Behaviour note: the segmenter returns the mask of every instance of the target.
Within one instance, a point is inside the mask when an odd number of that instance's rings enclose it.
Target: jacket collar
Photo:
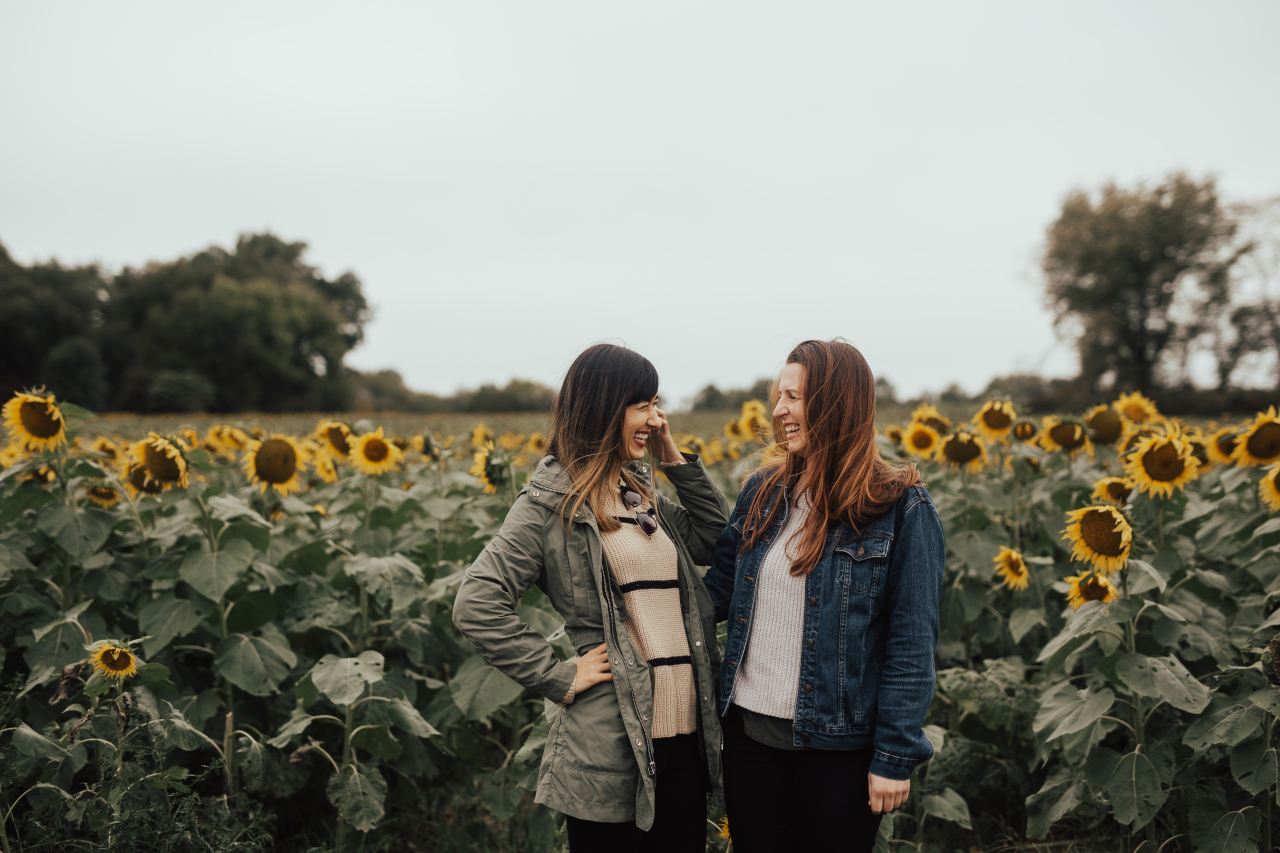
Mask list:
[[[538,463],[525,488],[532,500],[558,512],[567,511],[568,507],[564,505],[564,499],[573,484],[567,471],[554,456],[546,455]],[[632,460],[623,465],[638,477],[652,490],[654,482],[654,470],[652,465],[642,460]],[[588,512],[582,514],[588,522],[594,525],[594,517]]]

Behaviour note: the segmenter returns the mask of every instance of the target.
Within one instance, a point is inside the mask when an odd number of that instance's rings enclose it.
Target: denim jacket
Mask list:
[[[916,766],[932,757],[933,749],[922,728],[937,683],[934,663],[945,558],[942,522],[924,485],[907,488],[891,508],[856,531],[841,522],[830,528],[820,561],[806,580],[801,659],[793,726],[794,744],[822,749],[873,749],[870,772],[889,779],[908,780]],[[719,621],[729,619],[727,640],[719,682],[719,714],[726,714],[733,695],[738,668],[744,658],[755,605],[755,580],[765,554],[785,523],[787,506],[756,546],[738,552],[745,514],[764,476],[757,473],[745,483],[727,525],[716,544],[712,564],[704,579]]]

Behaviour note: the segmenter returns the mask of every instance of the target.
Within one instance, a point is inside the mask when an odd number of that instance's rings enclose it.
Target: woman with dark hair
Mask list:
[[[453,611],[454,623],[491,663],[528,689],[554,703],[534,800],[566,814],[570,851],[705,850],[707,796],[719,787],[721,735],[713,701],[718,660],[712,606],[694,565],[709,563],[713,544],[726,523],[726,504],[695,454],[680,454],[657,398],[658,376],[650,361],[623,347],[601,344],[586,349],[571,365],[554,405],[548,450],[493,538],[463,576]],[[547,641],[520,618],[516,607],[530,584],[538,584],[565,622],[565,631],[579,657],[562,662]],[[679,504],[656,492],[646,450],[656,456],[679,498]]]
[[[872,850],[882,815],[900,806],[908,796],[913,768],[933,755],[922,728],[935,688],[934,662],[944,561],[942,522],[914,466],[882,460],[875,443],[875,380],[865,358],[848,342],[809,340],[793,348],[777,381],[773,419],[779,451],[745,482],[705,579],[719,620],[729,620],[718,702],[723,724],[726,805],[735,851],[818,850]]]

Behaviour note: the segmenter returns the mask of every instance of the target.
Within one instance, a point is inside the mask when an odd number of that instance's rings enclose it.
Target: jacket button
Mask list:
[[[637,747],[642,746],[642,740],[638,739],[634,742]]]
[[[648,716],[642,713],[641,717],[642,721],[648,722]]]
[[[753,582],[754,580],[754,575],[745,575],[745,580],[749,582]]]
[[[538,490],[534,489],[535,490],[531,490],[531,494],[534,496],[540,496],[540,492]]]
[[[701,641],[695,641],[695,647],[701,647],[702,644]]]
[[[627,660],[627,665],[630,666],[634,666],[635,664],[634,660],[629,658]]]
[[[813,596],[809,596],[808,601],[809,605],[813,606],[817,604],[817,599]]]
[[[856,555],[860,557],[864,555],[864,549],[863,547],[859,547],[856,553]]]
[[[616,666],[621,664],[621,660],[619,659],[614,659],[613,662]]]
[[[813,687],[811,683],[806,682],[804,686],[804,690],[807,692],[812,692]]]
[[[813,639],[809,639],[806,641],[809,648],[813,648],[815,644],[814,640]]]

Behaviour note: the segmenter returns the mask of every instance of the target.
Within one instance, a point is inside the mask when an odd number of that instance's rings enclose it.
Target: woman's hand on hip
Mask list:
[[[910,788],[910,780],[895,780],[868,773],[869,807],[874,814],[882,814],[892,811],[903,804],[909,796]]]
[[[574,684],[575,695],[583,692],[599,683],[612,680],[612,674],[609,666],[607,646],[603,643],[579,657],[576,662],[577,669]]]

